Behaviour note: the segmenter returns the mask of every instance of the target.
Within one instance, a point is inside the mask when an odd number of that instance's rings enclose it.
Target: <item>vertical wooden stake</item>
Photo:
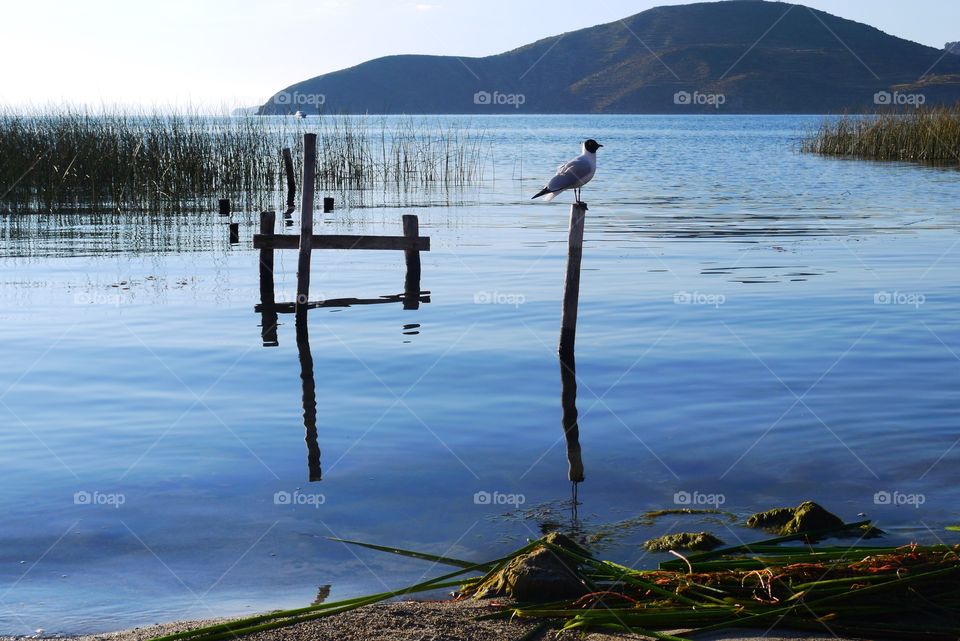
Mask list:
[[[577,318],[585,216],[587,205],[581,201],[571,205],[570,216],[567,265],[563,296],[563,301],[559,347],[560,356],[562,361],[565,357],[572,357],[574,352]]]
[[[283,148],[282,153],[287,185],[287,198],[286,202],[287,208],[286,214],[292,213],[295,208],[296,185],[293,162],[292,156],[290,148]]]
[[[562,390],[561,401],[563,413],[562,422],[567,447],[568,469],[568,479],[574,483],[573,498],[574,515],[576,510],[576,484],[584,480],[584,471],[579,440],[578,412],[576,406],[577,386],[576,382],[575,343],[585,219],[587,204],[577,201],[571,206],[569,227],[567,267],[564,286],[559,349]]]
[[[419,250],[404,249],[406,269],[404,292],[404,309],[418,309],[420,301],[421,262]],[[419,224],[417,215],[402,215],[403,235],[408,239],[413,240],[419,238]]]
[[[239,223],[229,223],[229,242],[232,244],[239,244]]]
[[[231,212],[231,204],[229,199],[219,199],[219,216],[229,216]]]
[[[295,305],[295,311],[298,317],[306,315],[309,299],[310,273],[312,245],[314,197],[316,171],[317,135],[312,133],[305,133],[304,138],[304,148],[301,213],[301,228],[297,280],[297,297]]]
[[[265,248],[260,250],[259,280],[262,317],[261,331],[263,346],[268,347],[279,346],[277,329],[278,321],[278,314],[275,308],[274,263],[274,248]],[[270,235],[274,234],[276,215],[274,211],[265,211],[260,213],[260,235]]]
[[[325,197],[323,200],[323,212],[328,213],[332,212],[334,208],[334,198],[330,197]]]

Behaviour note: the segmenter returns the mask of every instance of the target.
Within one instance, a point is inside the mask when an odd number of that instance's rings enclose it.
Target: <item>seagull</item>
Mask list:
[[[535,195],[532,200],[546,195],[545,201],[552,201],[556,195],[568,189],[573,189],[576,203],[580,203],[580,189],[593,178],[597,167],[596,153],[599,148],[604,146],[589,138],[583,143],[581,155],[567,162],[559,167],[556,174],[542,190]]]

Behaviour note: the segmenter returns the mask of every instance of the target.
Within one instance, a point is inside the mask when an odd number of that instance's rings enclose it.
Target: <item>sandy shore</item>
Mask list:
[[[516,641],[537,626],[536,622],[494,620],[474,621],[473,617],[490,611],[489,604],[482,602],[432,602],[404,601],[376,605],[337,615],[246,637],[250,641]],[[169,624],[73,638],[76,641],[142,641],[158,636],[191,629],[208,622],[177,622]],[[734,631],[697,637],[701,641],[766,639],[770,641],[781,639],[802,639],[810,641],[842,641],[828,632],[785,634],[782,630],[765,637],[763,630],[750,631]],[[559,638],[593,641],[640,638],[629,634],[569,633]],[[538,641],[557,638],[554,632],[542,629],[531,641]],[[21,641],[38,637],[0,637],[0,641]]]

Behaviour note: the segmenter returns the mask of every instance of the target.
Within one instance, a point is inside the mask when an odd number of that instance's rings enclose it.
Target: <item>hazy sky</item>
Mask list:
[[[427,0],[416,2],[397,0],[165,0],[160,2],[135,0],[0,0],[0,103],[41,105],[53,102],[168,105],[189,103],[215,109],[258,104],[289,84],[386,54],[413,53],[481,56],[505,51],[547,36],[620,19],[657,5],[686,3],[678,0]],[[940,48],[947,40],[960,40],[960,2],[947,0],[807,0],[806,5],[872,25],[892,34]]]

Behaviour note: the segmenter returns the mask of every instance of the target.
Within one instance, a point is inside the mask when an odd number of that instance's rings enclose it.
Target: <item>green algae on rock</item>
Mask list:
[[[645,512],[641,517],[648,520],[651,525],[655,519],[665,516],[680,515],[718,515],[726,517],[734,522],[737,518],[733,513],[717,509],[678,508],[665,509],[655,510]]]
[[[808,532],[812,532],[840,528],[845,524],[841,519],[814,502],[806,501],[794,508],[777,508],[752,515],[747,519],[747,527],[761,529],[784,536]]]
[[[644,543],[645,549],[652,552],[663,552],[680,549],[699,551],[708,551],[725,544],[719,539],[708,532],[692,533],[683,532],[663,536],[649,540]]]
[[[547,602],[580,597],[588,592],[576,564],[568,557],[561,555],[545,546],[538,546],[532,550],[511,560],[507,565],[464,594],[471,593],[477,598],[509,597],[521,602]],[[558,532],[553,532],[538,540],[570,551],[587,557],[588,552],[568,537]]]
[[[699,517],[698,521],[705,527],[712,525],[723,525],[737,522],[740,518],[734,513],[716,509],[678,508],[650,510],[639,516],[594,527],[592,532],[585,537],[585,542],[592,546],[603,547],[631,534],[638,529],[655,525],[657,519],[668,516],[693,517]]]

